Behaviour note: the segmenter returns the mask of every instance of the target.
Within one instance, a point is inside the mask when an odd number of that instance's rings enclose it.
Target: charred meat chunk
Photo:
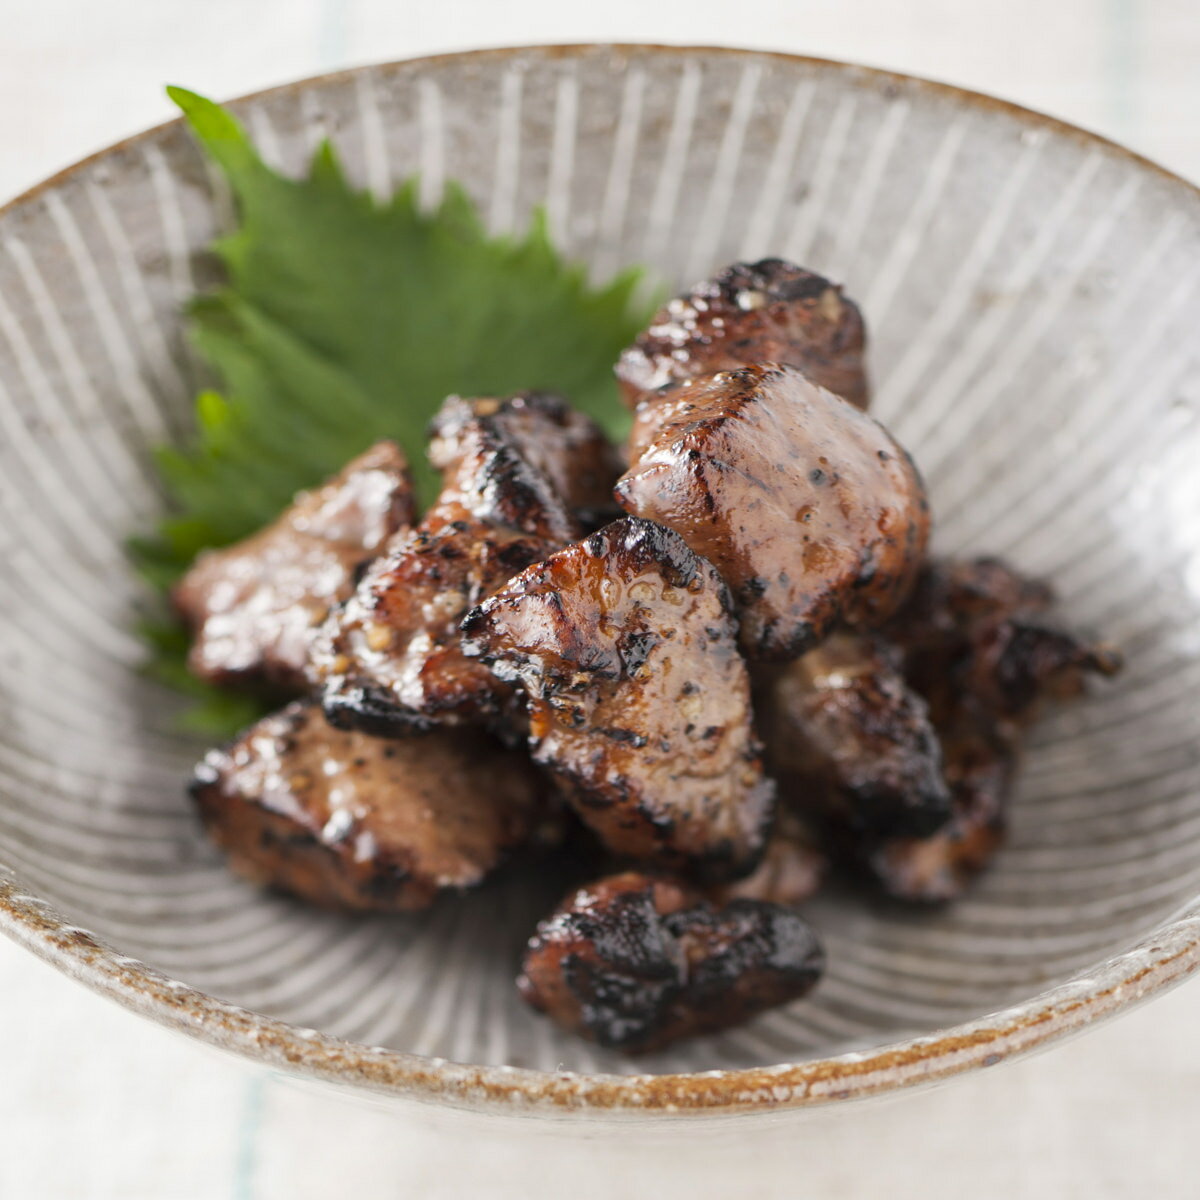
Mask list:
[[[899,655],[874,636],[841,633],[788,665],[763,671],[755,697],[770,770],[779,784],[781,799],[794,806],[842,823],[863,837],[926,836],[945,824],[951,814],[951,794],[943,777],[941,752],[925,701],[907,684],[899,670]]]
[[[722,903],[734,899],[752,899],[788,906],[798,906],[813,896],[820,888],[829,869],[829,861],[814,830],[791,808],[782,804],[760,865],[746,878],[705,889],[715,902]]]
[[[812,381],[864,410],[870,398],[864,365],[865,329],[858,307],[831,281],[781,259],[765,259],[756,263],[735,263],[669,303],[653,317],[648,328],[620,358],[616,370],[623,397],[631,408],[656,400],[667,389],[697,377],[757,363],[778,363],[801,369]]]
[[[904,673],[928,700],[937,723],[953,724],[965,697],[981,713],[1027,725],[1034,718],[1042,701],[1070,699],[1082,694],[1088,674],[1111,676],[1121,668],[1121,657],[1113,647],[1092,643],[1060,627],[1047,615],[1055,597],[1043,582],[1029,579],[997,559],[983,558],[971,561],[930,563],[923,571],[909,601],[888,624],[887,635],[904,652]]]
[[[459,520],[486,527],[507,528],[526,535],[564,542],[577,535],[579,527],[554,479],[537,465],[537,460],[554,462],[560,457],[543,444],[543,439],[561,440],[561,412],[546,405],[513,407],[510,402],[481,400],[468,402],[454,396],[448,398],[431,424],[430,460],[442,473],[442,491],[422,523],[433,529]]]
[[[596,423],[555,395],[541,392],[522,392],[505,399],[448,397],[433,427],[429,455],[434,466],[445,470],[461,457],[464,432],[479,424],[491,427],[519,452],[520,456],[547,479],[557,495],[586,527],[600,516],[617,516],[611,490],[623,468],[619,453]]]
[[[712,566],[692,553],[679,536],[653,522],[624,518],[523,572],[469,615],[463,625],[467,648],[504,680],[520,683],[528,697],[531,746],[535,760],[552,771],[578,814],[615,853],[724,878],[749,872],[763,849],[772,814],[773,787],[763,775],[752,719],[748,672],[739,654],[727,590]]]
[[[425,732],[437,726],[477,723],[497,727],[508,719],[513,702],[512,691],[481,664],[462,654],[459,629],[463,614],[516,573],[553,550],[556,543],[495,527],[488,529],[461,520],[431,530],[425,525],[398,536],[367,570],[351,598],[330,619],[313,653],[314,670],[328,720],[337,726],[389,737]]]
[[[793,368],[768,365],[742,368],[687,384],[675,400],[675,413],[616,487],[617,499],[628,512],[672,527],[696,553],[710,560],[730,586],[740,621],[742,650],[752,659],[785,660],[801,655],[839,624],[870,629],[886,620],[906,598],[922,563],[930,521],[922,481],[907,454],[875,420],[814,384]]]
[[[384,440],[362,454],[322,486],[302,494],[273,524],[235,545],[203,553],[172,592],[173,603],[195,635],[187,664],[194,675],[218,684],[243,681],[264,682],[283,691],[303,690],[310,652],[319,627],[331,608],[351,594],[358,566],[375,556],[389,537],[415,520],[412,484],[406,459],[396,444]]]
[[[468,721],[505,726],[512,706],[511,690],[479,662],[462,655],[459,626],[464,614],[515,574],[578,536],[580,528],[550,479],[529,460],[523,448],[541,425],[556,437],[562,431],[558,411],[533,408],[522,410],[523,434],[517,438],[505,421],[503,403],[493,413],[481,401],[468,413],[466,402],[452,398],[435,424],[434,459],[443,471],[443,492],[418,526],[396,535],[366,572],[352,595],[329,620],[313,653],[313,679],[322,689],[325,714],[338,726],[395,736]]]
[[[526,1001],[565,1029],[608,1048],[637,1053],[658,1049],[679,1039],[728,1028],[762,1012],[803,996],[816,984],[824,965],[823,952],[812,928],[790,908],[741,898],[717,909],[679,883],[631,872],[602,879],[575,892],[549,919],[540,923],[526,950],[518,988]]]
[[[324,907],[364,911],[401,911],[426,907],[440,891],[476,886],[514,848],[550,834],[555,824],[542,781],[524,755],[506,750],[478,731],[437,731],[412,740],[386,741],[330,728],[316,705],[298,701],[247,729],[229,748],[211,751],[196,769],[190,790],[209,833],[238,873],[256,883],[273,886]]]
[[[1090,644],[1075,634],[1047,621],[1019,619],[985,623],[974,632],[970,661],[962,676],[964,691],[988,711],[1028,725],[1036,716],[1042,702],[1075,699],[1084,693],[1088,674],[1112,676],[1120,669],[1122,658],[1112,647]]]
[[[1016,737],[1011,729],[963,709],[953,728],[945,729],[941,739],[945,779],[951,790],[953,810],[950,820],[937,832],[925,838],[895,838],[869,845],[865,857],[866,868],[883,890],[893,898],[918,903],[942,903],[959,898],[972,881],[990,864],[1004,837],[1007,805],[1017,758]]]
[[[1044,583],[1025,577],[998,559],[984,558],[972,561],[930,564],[923,572],[910,601],[890,622],[887,634],[903,651],[905,676],[927,700],[942,749],[944,777],[951,790],[953,813],[947,825],[929,837],[886,839],[863,847],[867,870],[888,894],[900,899],[921,902],[943,902],[957,898],[992,859],[1003,840],[1007,806],[1018,759],[1022,729],[1034,719],[1043,702],[1073,698],[1083,693],[1088,674],[1112,675],[1120,668],[1120,655],[1110,647],[1093,644],[1055,625],[1048,616],[1054,594]]]

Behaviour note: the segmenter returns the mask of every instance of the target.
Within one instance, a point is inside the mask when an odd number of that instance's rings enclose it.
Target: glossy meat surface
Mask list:
[[[694,551],[712,561],[731,588],[740,622],[742,650],[752,659],[785,660],[801,655],[839,624],[872,627],[884,622],[904,600],[921,568],[930,520],[922,483],[906,452],[872,419],[787,367],[757,366],[711,376],[686,386],[674,401],[675,413],[617,486],[617,498],[627,511],[674,528]]]
[[[679,1039],[730,1027],[768,1009],[802,997],[816,984],[824,965],[824,955],[812,928],[790,909],[753,900],[735,900],[717,909],[681,884],[632,872],[600,880],[573,893],[553,916],[540,924],[526,951],[518,986],[525,1000],[564,1028],[606,1047],[636,1053],[659,1048]]]
[[[429,455],[434,466],[445,471],[461,458],[464,436],[475,424],[493,430],[497,442],[505,442],[548,480],[555,494],[585,525],[595,520],[596,514],[616,514],[611,490],[622,470],[621,457],[600,428],[587,416],[570,407],[562,398],[548,393],[524,392],[504,399],[448,397],[432,427]]]
[[[532,463],[524,447],[542,428],[549,446],[563,433],[558,410],[521,409],[520,437],[505,422],[505,404],[466,403],[452,396],[436,422],[432,456],[443,471],[443,491],[417,528],[399,533],[366,572],[352,596],[328,622],[313,653],[313,680],[321,687],[326,714],[337,725],[393,736],[466,721],[505,726],[512,706],[510,689],[478,662],[462,655],[459,627],[463,615],[526,566],[541,560],[580,533],[579,525],[549,478]]]
[[[332,729],[314,704],[297,702],[251,727],[227,748],[211,751],[196,769],[191,791],[208,832],[239,874],[325,907],[365,911],[399,911],[426,907],[442,890],[467,888],[479,883],[511,851],[525,843],[551,837],[556,825],[543,782],[524,754],[505,750],[477,731],[437,731],[415,739],[387,741]]]
[[[727,590],[711,566],[693,554],[676,534],[651,522],[624,518],[525,571],[469,615],[463,626],[468,649],[503,679],[520,683],[528,697],[532,748],[535,759],[553,772],[576,811],[615,853],[693,869],[714,879],[750,871],[762,850],[771,817],[773,788],[763,776],[758,743],[752,731],[748,672],[737,650]]]
[[[327,718],[338,726],[392,737],[423,732],[442,725],[503,723],[512,705],[511,689],[478,662],[462,655],[459,627],[464,614],[513,575],[550,552],[558,544],[497,527],[486,528],[463,521],[431,530],[424,525],[397,537],[365,573],[351,598],[330,620],[312,655]]]
[[[951,813],[950,792],[943,778],[941,749],[924,700],[907,684],[899,669],[899,656],[874,635],[836,634],[795,662],[761,672],[756,691],[756,706],[770,770],[778,782],[782,802],[843,823],[861,837],[926,836],[945,824]]]
[[[195,636],[188,660],[190,670],[202,679],[221,684],[243,680],[265,682],[286,691],[302,689],[314,638],[329,609],[351,594],[356,568],[376,555],[389,537],[415,520],[412,484],[406,459],[396,444],[384,441],[369,449],[323,485],[303,494],[271,525],[234,546],[202,553],[174,590],[171,599]]]
[[[761,363],[781,363],[801,370],[814,382],[864,410],[870,399],[864,365],[865,329],[859,309],[831,281],[781,259],[765,259],[755,263],[735,263],[669,303],[654,316],[648,328],[620,358],[616,370],[624,399],[631,408],[656,400],[662,390],[703,375]]]

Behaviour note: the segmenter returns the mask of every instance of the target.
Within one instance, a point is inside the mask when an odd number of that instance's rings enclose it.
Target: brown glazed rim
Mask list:
[[[770,1067],[685,1074],[613,1076],[462,1065],[338,1039],[228,1004],[113,950],[63,918],[9,876],[0,878],[0,930],[64,972],[139,1014],[270,1067],[368,1091],[496,1113],[592,1113],[612,1116],[759,1113],[819,1105],[935,1082],[974,1068],[1010,1059],[1122,1011],[1193,974],[1200,965],[1200,908],[1194,904],[1161,926],[1147,941],[1078,978],[1001,1012],[933,1034],[835,1057]],[[325,74],[263,90],[241,98],[248,101],[353,77],[358,72],[533,54],[566,59],[607,51],[765,58],[854,73],[880,84],[919,88],[972,107],[1007,114],[1020,122],[1102,147],[1200,198],[1200,189],[1157,164],[1109,140],[1024,107],[947,84],[826,59],[728,47],[584,44],[510,47],[440,55]],[[118,142],[61,171],[0,208],[3,218],[102,158],[156,136],[178,119]]]

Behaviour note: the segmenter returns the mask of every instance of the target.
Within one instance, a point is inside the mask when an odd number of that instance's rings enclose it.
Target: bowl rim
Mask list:
[[[24,890],[17,875],[0,866],[0,931],[86,986],[157,1022],[270,1067],[368,1091],[496,1113],[547,1112],[619,1116],[714,1115],[776,1111],[832,1103],[927,1084],[1016,1057],[1125,1010],[1200,970],[1200,898],[1192,901],[1135,946],[1068,981],[993,1014],[931,1033],[832,1057],[748,1069],[657,1075],[589,1075],[503,1066],[473,1066],[340,1039],[224,1002],[121,953],[67,920],[46,901]],[[917,76],[836,60],[755,48],[622,42],[517,45],[415,57],[322,73],[248,93],[228,103],[252,102],[372,72],[528,55],[567,59],[605,52],[761,58],[860,75],[885,86],[891,83],[941,95],[962,105],[1003,113],[1024,123],[1098,146],[1200,198],[1200,186],[1108,138],[1029,108],[979,92]],[[95,163],[183,124],[178,117],[116,142],[64,168],[0,206],[1,220]]]

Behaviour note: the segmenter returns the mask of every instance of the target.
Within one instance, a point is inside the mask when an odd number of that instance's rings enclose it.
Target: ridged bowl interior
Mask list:
[[[813,997],[737,1030],[633,1063],[561,1036],[523,1007],[512,990],[513,959],[554,886],[505,883],[411,919],[349,920],[313,911],[235,882],[199,834],[181,785],[201,746],[173,731],[177,701],[137,673],[144,651],[133,626],[146,601],[122,547],[163,510],[149,448],[186,435],[198,370],[181,336],[180,307],[213,273],[204,252],[229,206],[178,123],[106,152],[12,206],[0,216],[0,853],[13,887],[123,956],[241,1007],[358,1042],[469,1063],[608,1073],[704,1071],[800,1061],[924,1034],[1031,998],[1149,936],[1194,902],[1200,883],[1200,298],[1200,210],[1196,191],[1113,147],[1001,105],[895,76],[766,54],[655,48],[594,48],[484,53],[364,69],[271,92],[234,105],[270,161],[298,171],[321,135],[331,134],[354,178],[382,193],[417,171],[428,199],[449,179],[462,180],[495,230],[519,227],[544,204],[558,242],[602,277],[633,260],[649,263],[672,285],[688,283],[732,259],[782,254],[844,282],[870,320],[876,413],[914,453],[932,488],[939,550],[998,553],[1054,581],[1069,619],[1123,645],[1129,666],[1117,682],[1039,725],[1021,775],[1010,843],[992,873],[957,907],[919,915],[832,893],[810,906],[829,947],[829,975]]]

